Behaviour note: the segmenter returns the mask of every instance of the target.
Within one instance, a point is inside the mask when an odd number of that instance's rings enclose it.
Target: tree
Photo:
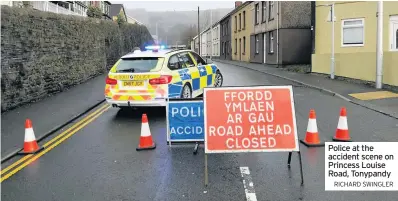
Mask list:
[[[117,16],[117,23],[120,25],[126,22],[124,18],[124,15],[121,13],[120,12]]]
[[[102,12],[99,7],[95,6],[89,6],[87,10],[87,15],[88,17],[101,19],[102,17]]]

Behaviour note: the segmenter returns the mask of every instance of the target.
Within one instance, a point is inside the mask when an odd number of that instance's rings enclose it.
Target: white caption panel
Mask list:
[[[325,191],[394,191],[398,190],[398,142],[325,142]]]

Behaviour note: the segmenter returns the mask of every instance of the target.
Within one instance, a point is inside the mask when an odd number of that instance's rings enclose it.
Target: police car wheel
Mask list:
[[[218,71],[217,71],[215,76],[215,80],[214,85],[216,87],[221,87],[223,82],[223,78],[222,74]]]
[[[190,85],[185,84],[187,85],[184,85],[181,96],[181,98],[191,98],[192,94],[191,95],[191,90],[189,86]]]

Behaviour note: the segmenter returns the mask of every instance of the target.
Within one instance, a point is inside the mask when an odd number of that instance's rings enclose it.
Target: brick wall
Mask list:
[[[86,81],[105,72],[124,54],[130,51],[136,46],[142,46],[145,42],[150,42],[152,38],[145,26],[127,24],[119,26],[114,22],[95,19],[44,12],[23,8],[11,8],[7,6],[1,6],[1,112],[6,111],[27,103],[36,101],[45,97]]]

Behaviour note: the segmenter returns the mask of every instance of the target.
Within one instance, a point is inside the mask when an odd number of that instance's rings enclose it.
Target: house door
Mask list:
[[[224,42],[224,48],[223,46],[224,51],[223,49],[224,53],[224,59],[227,59],[227,57],[228,51],[227,53],[228,49],[228,46],[227,48],[228,42]]]
[[[266,43],[267,45],[266,40],[267,42],[266,37],[266,33],[264,33],[263,36],[263,63],[266,63],[266,53],[267,55],[266,47]]]

